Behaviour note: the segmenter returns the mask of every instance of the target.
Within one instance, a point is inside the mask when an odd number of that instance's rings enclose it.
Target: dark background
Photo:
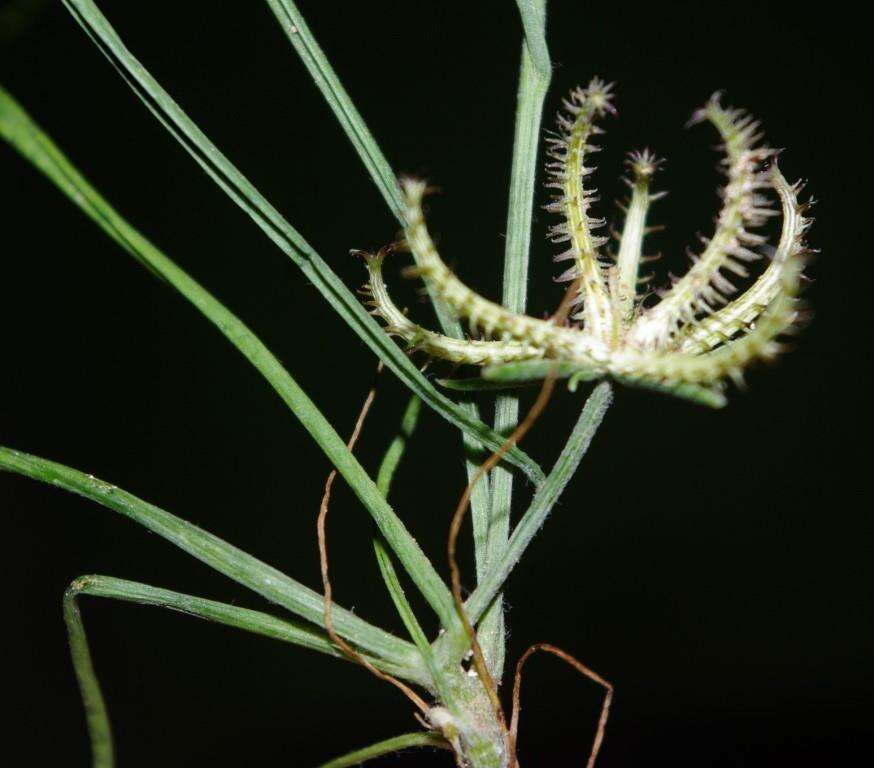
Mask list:
[[[816,316],[792,354],[749,375],[749,392],[732,392],[730,407],[719,413],[656,395],[623,390],[563,500],[509,582],[510,660],[536,640],[560,644],[616,683],[617,697],[600,765],[743,766],[870,765],[874,755],[870,524],[866,435],[870,311],[870,143],[861,42],[847,4],[803,13],[799,6],[660,3],[646,7],[553,0],[548,29],[556,73],[547,103],[547,126],[563,92],[597,74],[618,82],[620,119],[610,121],[599,161],[603,213],[614,214],[623,152],[649,144],[670,159],[659,183],[672,192],[652,216],[669,227],[651,245],[667,254],[660,273],[684,268],[683,249],[709,227],[717,205],[714,136],[705,126],[684,132],[683,122],[717,87],[762,118],[771,143],[788,148],[781,165],[790,179],[804,176],[819,202],[811,243],[822,250],[808,295]],[[10,149],[1,146],[2,218],[0,440],[106,478],[224,537],[315,588],[319,585],[314,523],[327,463],[267,385],[193,308],[126,256]],[[53,3],[0,49],[1,80],[120,210],[261,334],[342,433],[347,433],[372,377],[374,360],[291,264],[203,174],[143,108],[59,4]],[[405,699],[361,670],[305,651],[154,609],[86,599],[83,608],[115,726],[121,765],[310,766],[330,756],[415,726]],[[396,170],[425,174],[445,191],[431,202],[432,227],[459,274],[489,296],[499,295],[520,30],[514,3],[300,2],[301,8]],[[263,3],[103,2],[125,41],[200,125],[353,287],[364,275],[348,248],[374,248],[394,238],[396,225]],[[2,475],[5,699],[4,750],[16,765],[88,765],[86,733],[68,658],[60,605],[66,583],[84,572],[109,574],[259,608],[262,601],[132,524],[85,501],[15,476]],[[527,765],[580,766],[588,750],[601,692],[556,661],[532,660],[524,692],[521,756]],[[428,412],[397,482],[393,503],[442,571],[447,522],[463,483],[456,433]],[[330,523],[334,584],[339,602],[402,633],[372,562],[369,519],[346,488],[337,487]],[[387,375],[358,454],[374,470],[406,402],[402,388]],[[581,397],[561,392],[527,443],[528,451],[550,466],[579,410]],[[531,312],[544,313],[559,301],[544,214],[537,216],[532,254]],[[383,764],[449,765],[448,756],[420,753]],[[415,288],[394,280],[400,295],[415,307]]]

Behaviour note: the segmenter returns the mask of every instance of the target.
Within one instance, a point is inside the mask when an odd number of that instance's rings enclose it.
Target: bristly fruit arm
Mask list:
[[[536,348],[523,342],[511,340],[503,341],[461,340],[428,330],[411,321],[394,303],[387,290],[382,272],[382,266],[387,250],[383,249],[375,254],[357,252],[364,257],[370,278],[361,291],[368,298],[365,303],[372,308],[371,313],[385,320],[387,333],[401,337],[413,350],[420,350],[431,357],[442,359],[458,364],[483,365],[499,364],[542,356],[542,352]]]
[[[706,361],[717,369],[723,371],[722,376],[729,375],[740,385],[743,381],[743,369],[754,359],[771,360],[784,350],[784,346],[777,340],[779,336],[791,333],[799,320],[798,299],[804,262],[801,258],[790,260],[781,272],[777,295],[760,317],[754,328],[745,335],[720,347],[709,354],[696,358]]]
[[[782,349],[777,337],[791,332],[799,317],[797,303],[804,261],[800,253],[798,257],[787,261],[780,273],[776,297],[760,316],[755,326],[744,335],[726,343],[708,354],[688,354],[676,352],[652,353],[628,353],[627,362],[630,377],[658,382],[715,385],[728,376],[741,385],[743,370],[755,359],[772,360]]]
[[[617,258],[617,289],[613,297],[616,327],[619,328],[630,322],[634,315],[637,297],[637,289],[644,237],[646,233],[646,219],[650,203],[663,195],[650,193],[650,181],[661,162],[648,149],[641,152],[630,153],[627,163],[634,178],[626,180],[632,191],[628,205]]]
[[[598,326],[610,335],[603,339],[591,329],[592,294],[587,276],[606,277],[591,248],[592,221],[580,206],[584,193],[572,183],[588,173],[581,159],[588,135],[596,130],[590,118],[609,109],[609,89],[596,79],[586,90],[577,90],[568,105],[575,119],[560,118],[563,135],[553,139],[552,185],[567,192],[548,207],[567,214],[567,219],[552,235],[571,242],[571,248],[558,258],[576,259],[568,276],[579,279],[586,294],[582,328],[529,317],[482,298],[461,282],[442,261],[428,233],[421,206],[426,187],[423,181],[403,181],[408,211],[407,239],[422,257],[415,272],[431,279],[441,297],[476,329],[513,347],[490,348],[488,342],[468,341],[451,350],[444,345],[433,355],[485,366],[483,386],[519,385],[556,366],[569,376],[571,389],[577,381],[606,377],[718,407],[725,405],[724,382],[729,378],[741,383],[744,368],[757,359],[770,359],[780,351],[779,336],[792,330],[799,316],[797,304],[802,259],[808,252],[802,239],[810,224],[796,198],[800,185],[789,185],[775,167],[763,168],[775,151],[758,146],[758,124],[740,110],[724,109],[715,96],[695,117],[712,121],[725,142],[729,178],[715,234],[689,272],[653,308],[641,310],[636,288],[649,204],[659,195],[651,195],[648,183],[658,163],[650,152],[632,156],[632,193],[616,264],[608,271],[604,295],[608,303],[609,323]],[[777,190],[784,219],[780,242],[770,265],[748,291],[729,304],[726,297],[737,289],[720,273],[724,268],[748,276],[741,262],[761,258],[751,247],[763,245],[765,238],[748,230],[776,214],[763,192],[766,188]],[[426,351],[432,338],[414,325],[406,335]],[[390,324],[409,322],[396,310],[381,312]],[[462,380],[458,389],[477,389]]]
[[[767,217],[776,214],[758,191],[771,185],[766,172],[762,170],[762,164],[774,156],[775,151],[767,147],[754,147],[760,138],[758,123],[744,111],[722,107],[717,94],[693,116],[692,123],[707,120],[717,129],[724,143],[728,181],[722,192],[723,200],[714,235],[707,243],[700,257],[692,256],[693,266],[663,296],[659,303],[641,315],[631,333],[632,340],[638,346],[646,348],[665,348],[676,332],[680,324],[693,322],[698,315],[712,313],[735,290],[735,286],[720,271],[724,269],[744,279],[749,274],[743,263],[760,259],[760,254],[750,249],[764,242],[762,237],[748,230],[761,225]]]
[[[603,131],[594,123],[597,118],[615,110],[611,102],[611,86],[595,77],[585,89],[577,88],[563,104],[566,114],[558,113],[559,135],[546,140],[551,146],[548,153],[552,160],[545,166],[552,179],[546,185],[559,191],[559,196],[545,208],[561,214],[565,220],[549,229],[553,242],[569,242],[568,249],[555,257],[555,261],[573,260],[573,266],[558,277],[559,282],[580,279],[579,300],[584,307],[573,319],[583,320],[588,332],[607,344],[612,336],[612,311],[599,249],[608,239],[593,234],[594,230],[604,225],[604,220],[590,217],[590,205],[597,200],[596,191],[587,189],[583,180],[596,169],[585,165],[587,156],[601,149],[588,143],[591,137]]]
[[[801,184],[790,185],[775,164],[771,171],[772,183],[780,198],[783,218],[780,242],[767,268],[748,291],[712,315],[685,329],[679,340],[679,351],[686,353],[703,353],[727,341],[743,329],[750,326],[776,297],[780,289],[782,273],[788,261],[802,256],[807,252],[802,239],[812,220],[803,216],[810,204],[799,204],[797,197]]]
[[[411,268],[408,273],[429,277],[441,298],[457,312],[460,317],[466,318],[474,331],[479,329],[488,337],[496,337],[505,341],[516,340],[532,346],[539,352],[534,357],[561,357],[570,354],[582,358],[599,346],[589,335],[585,336],[575,329],[556,325],[549,321],[511,312],[501,305],[483,298],[466,286],[447,266],[438,253],[428,232],[422,209],[422,200],[428,188],[423,181],[406,178],[402,182],[408,205],[407,218],[409,223],[405,233],[410,247],[416,249],[420,257],[418,266]]]

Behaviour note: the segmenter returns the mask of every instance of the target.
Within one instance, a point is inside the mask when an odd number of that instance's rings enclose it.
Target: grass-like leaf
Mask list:
[[[219,328],[222,332],[269,382],[344,478],[370,513],[382,533],[415,583],[447,628],[458,626],[459,621],[448,589],[408,531],[343,441],[312,401],[264,344],[230,311],[123,219],[78,172],[51,141],[4,91],[0,88],[0,133],[51,179],[85,212],[127,250],[173,286]]]
[[[305,20],[292,0],[266,0],[287,37],[354,148],[389,208],[402,226],[406,225],[404,218],[405,205],[404,198],[395,174],[365,122],[309,28]],[[429,280],[425,284],[444,334],[460,339],[464,337],[463,329],[458,319],[431,288]],[[418,256],[414,250],[414,260]]]
[[[67,627],[72,659],[85,709],[92,750],[92,768],[111,768],[115,764],[112,731],[106,705],[95,669],[78,603],[80,595],[86,595],[164,608],[328,654],[340,658],[346,658],[330,641],[325,632],[300,622],[278,618],[269,614],[118,578],[99,575],[88,575],[74,579],[64,596],[64,616]],[[403,674],[404,670],[375,657],[368,657],[371,663],[392,674]]]
[[[405,594],[390,555],[380,537],[375,537],[373,541],[374,550],[381,575],[396,609],[410,636],[420,652],[425,666],[429,672],[435,689],[440,699],[454,714],[458,714],[455,692],[443,671],[437,664],[431,644],[427,638]],[[421,408],[421,401],[414,395],[410,400],[403,414],[400,429],[387,450],[380,465],[377,477],[377,487],[387,499],[393,478],[405,451],[407,443],[416,428]]]
[[[266,0],[285,34],[334,114],[335,118],[346,134],[387,204],[399,221],[403,222],[404,201],[396,176],[363,119],[296,6],[291,0]]]
[[[403,227],[407,225],[404,219],[405,202],[395,174],[362,117],[296,6],[292,0],[266,0],[282,29],[312,78],[390,209]],[[487,545],[488,523],[490,512],[490,478],[484,477],[476,484],[471,497],[471,515],[477,560],[484,560]],[[425,279],[425,284],[443,333],[454,338],[464,339],[463,328],[455,314],[449,310],[433,289],[430,280]],[[469,481],[476,475],[482,454],[482,444],[469,433],[463,431],[466,473]],[[478,406],[470,400],[461,402],[459,406],[471,418],[480,421]],[[413,249],[413,258],[418,262],[419,255]]]
[[[482,377],[483,381],[493,385],[519,385],[532,382],[539,382],[549,376],[559,379],[572,377],[581,380],[598,378],[603,375],[596,371],[589,371],[578,364],[546,359],[544,360],[522,361],[511,363],[489,366],[482,369]]]
[[[472,621],[477,621],[491,603],[509,574],[543,523],[578,467],[602,421],[604,416],[612,401],[612,388],[608,382],[601,382],[593,391],[585,403],[580,416],[557,462],[515,528],[500,559],[491,566],[488,573],[466,603],[466,609]]]
[[[48,460],[0,446],[0,469],[23,475],[58,487],[96,502],[135,521],[214,569],[276,604],[307,620],[319,624],[323,621],[323,596],[216,536],[119,488],[89,475]],[[338,633],[368,652],[403,670],[405,678],[418,682],[427,681],[416,647],[372,625],[337,605],[334,609],[334,623]]]
[[[79,589],[75,581],[65,594],[63,604],[64,619],[67,627],[68,639],[72,661],[84,708],[92,755],[92,768],[112,768],[115,764],[113,735],[104,696],[95,671],[88,641],[77,600]]]
[[[348,659],[330,640],[325,631],[310,624],[292,619],[278,617],[264,612],[194,596],[123,579],[102,575],[85,575],[74,580],[65,594],[65,600],[71,600],[80,595],[100,597],[169,609],[212,622],[217,623],[312,650],[344,660]],[[403,670],[378,657],[363,654],[378,667],[393,673]]]
[[[433,668],[433,657],[430,644],[407,599],[389,554],[380,538],[375,536],[373,543],[378,566],[391,598],[411,638],[419,649],[427,666]],[[381,462],[377,475],[377,489],[387,499],[393,478],[405,451],[407,442],[416,428],[421,409],[421,401],[414,395],[408,403],[403,415],[399,432],[392,441]]]
[[[421,401],[414,395],[409,401],[403,413],[400,429],[390,444],[380,464],[377,474],[377,487],[381,494],[387,498],[389,494],[394,476],[406,449],[407,444],[417,426],[421,408]]]
[[[328,265],[295,229],[258,191],[254,186],[216,147],[123,44],[116,32],[91,0],[63,0],[74,17],[149,110],[235,203],[243,209],[281,250],[286,253],[338,314],[410,390],[449,421],[478,442],[494,450],[500,446],[501,438],[497,433],[437,390],[388,336]],[[521,450],[515,449],[507,454],[507,461],[521,468],[536,484],[543,480],[543,473],[537,464]]]
[[[350,768],[361,765],[366,761],[406,749],[417,747],[433,747],[445,749],[449,748],[447,742],[437,734],[424,732],[406,734],[385,740],[355,751],[322,764],[317,768]]]

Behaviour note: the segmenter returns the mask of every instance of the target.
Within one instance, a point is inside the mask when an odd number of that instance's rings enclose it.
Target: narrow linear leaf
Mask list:
[[[632,388],[646,389],[666,394],[712,408],[717,409],[725,408],[727,399],[722,388],[717,386],[703,386],[688,382],[680,382],[676,384],[665,384],[636,379],[628,377],[613,376],[616,381]]]
[[[379,536],[372,539],[378,566],[391,598],[412,640],[419,649],[425,663],[433,674],[437,672],[430,644],[407,599],[389,554]],[[421,401],[414,395],[408,403],[403,415],[400,430],[389,446],[381,462],[377,475],[377,489],[387,499],[393,478],[405,451],[407,442],[415,430],[421,410]]]
[[[526,310],[528,271],[539,143],[543,107],[551,76],[551,66],[545,38],[546,0],[518,0],[525,34],[522,44],[508,210],[502,297],[503,305],[514,312],[520,313]],[[543,72],[535,63],[533,50],[546,58]]]
[[[593,391],[586,402],[579,418],[558,460],[544,483],[538,490],[530,505],[515,528],[500,559],[493,564],[465,605],[466,611],[472,623],[477,622],[489,608],[500,591],[506,579],[544,522],[580,464],[612,401],[612,389],[609,382],[601,382]],[[467,650],[468,638],[463,634],[455,636],[443,636],[435,643],[435,652],[438,659],[457,658]]]
[[[575,363],[557,362],[548,359],[544,360],[525,361],[489,366],[482,369],[482,377],[485,381],[506,386],[514,384],[520,384],[533,381],[540,382],[549,375],[559,379],[573,377],[579,380],[586,380],[587,373],[590,379],[602,377],[604,373],[597,371],[588,371]]]
[[[508,389],[529,386],[533,386],[536,382],[532,381],[516,382],[490,381],[481,377],[477,377],[454,379],[438,379],[436,380],[439,385],[447,389],[463,392],[502,392]]]
[[[266,0],[280,26],[354,148],[389,208],[403,227],[406,223],[404,217],[405,205],[403,196],[395,174],[362,117],[312,33],[303,17],[292,0]],[[432,289],[430,282],[426,280],[426,286],[439,321],[444,333],[455,338],[464,338],[462,326],[458,319]]]
[[[324,653],[339,658],[346,658],[332,644],[324,632],[304,623],[281,619],[264,613],[122,579],[98,575],[87,575],[75,579],[64,594],[63,608],[72,659],[84,705],[92,752],[92,768],[112,768],[115,764],[112,731],[105,701],[95,669],[77,599],[82,595],[86,595],[164,608]],[[372,663],[390,673],[403,675],[406,670],[374,657],[368,657]]]
[[[449,749],[447,742],[441,737],[436,734],[424,732],[406,734],[388,739],[349,753],[328,762],[322,764],[317,768],[349,768],[360,765],[369,760],[406,749],[418,747],[432,747],[444,749]]]
[[[381,328],[356,297],[289,222],[264,198],[252,184],[213,144],[125,46],[113,28],[91,0],[64,0],[65,6],[148,109],[218,185],[300,269],[338,314],[381,360],[390,368],[409,389],[450,422],[484,445],[494,449],[500,446],[500,435],[437,390]],[[542,469],[520,449],[507,454],[507,460],[520,468],[536,483],[543,479]]]
[[[387,498],[389,494],[395,473],[405,452],[408,441],[416,429],[421,409],[421,400],[414,395],[408,402],[402,417],[400,430],[390,444],[380,464],[377,474],[377,488],[382,495]]]
[[[396,176],[365,122],[309,28],[305,20],[292,0],[266,0],[293,48],[300,58],[392,212],[403,227],[407,224],[404,219],[405,203]],[[484,477],[476,484],[471,499],[471,515],[477,552],[485,551],[490,505],[490,478]],[[424,282],[443,333],[454,338],[464,338],[463,329],[458,319],[439,297],[428,279]],[[465,452],[465,466],[468,482],[475,476],[482,458],[482,443],[468,432],[462,432]],[[480,422],[479,409],[474,401],[460,402],[459,407],[473,420]],[[414,249],[413,258],[418,262],[419,256]]]
[[[394,605],[403,623],[420,654],[429,678],[429,687],[436,695],[442,705],[449,709],[451,713],[457,717],[464,716],[455,689],[437,662],[433,648],[422,628],[407,598],[393,564],[390,554],[379,537],[374,537],[373,545],[381,575]]]
[[[420,652],[425,666],[428,670],[439,698],[454,714],[459,715],[455,692],[436,662],[431,645],[416,616],[406,596],[389,553],[386,549],[380,537],[374,537],[373,544],[378,565],[381,575],[397,611],[411,638]],[[416,428],[421,408],[421,401],[414,395],[408,403],[402,418],[400,430],[390,444],[380,464],[377,476],[377,487],[387,499],[393,478],[405,451],[408,442]]]
[[[419,623],[405,594],[389,554],[382,541],[379,537],[375,537],[372,542],[380,571],[391,598],[412,640],[422,654],[429,671],[433,672],[433,653],[426,636]]]
[[[74,599],[79,595],[87,595],[170,609],[195,617],[291,644],[348,661],[347,657],[333,645],[325,631],[313,625],[299,621],[281,618],[259,611],[156,587],[124,579],[101,575],[88,575],[77,578],[70,586],[64,599]],[[363,654],[376,666],[394,674],[408,674],[409,670],[392,664],[379,657]]]
[[[403,223],[404,201],[396,176],[364,121],[296,6],[291,0],[266,0],[286,36],[355,149],[391,211]]]
[[[207,291],[177,266],[123,219],[76,170],[5,92],[0,89],[0,132],[64,191],[85,212],[127,250],[170,283],[212,322],[269,382],[344,478],[370,513],[382,533],[415,583],[448,629],[460,624],[448,589],[418,545],[343,441],[316,406],[264,344],[234,315]]]
[[[323,620],[323,596],[214,535],[102,480],[48,460],[0,446],[0,469],[16,473],[53,485],[91,500],[131,519],[170,542],[202,562],[267,599],[312,622],[319,623]],[[423,676],[418,651],[414,646],[368,623],[338,605],[334,610],[335,627],[340,634],[365,650],[407,671],[406,678],[421,681]]]
[[[580,416],[557,462],[512,533],[507,546],[500,559],[492,565],[488,573],[466,603],[466,609],[472,621],[477,621],[492,602],[506,579],[543,523],[578,467],[602,421],[604,416],[612,401],[612,388],[608,382],[601,382],[593,391],[587,400]]]
[[[64,619],[67,629],[71,657],[85,713],[92,755],[92,768],[112,768],[115,764],[113,734],[104,696],[96,674],[84,625],[76,598],[76,592],[69,589],[64,595],[63,606]]]

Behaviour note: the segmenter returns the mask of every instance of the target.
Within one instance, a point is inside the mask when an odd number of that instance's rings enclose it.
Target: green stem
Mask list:
[[[546,14],[546,0],[519,0],[518,4],[523,23],[524,38],[522,45],[508,214],[502,301],[504,306],[517,314],[526,310],[527,283],[538,151],[543,106],[551,76],[551,67],[545,34]],[[490,564],[498,560],[506,548],[509,535],[513,490],[513,475],[506,467],[496,467],[492,474],[491,503],[485,549],[477,551],[477,576],[482,579]],[[478,636],[491,671],[497,681],[502,677],[505,653],[505,620],[502,597],[498,595],[480,623]],[[519,413],[519,398],[513,393],[499,395],[496,401],[494,428],[499,434],[508,435],[517,426]]]
[[[559,458],[544,484],[539,488],[531,504],[514,530],[500,559],[493,564],[488,573],[466,603],[466,608],[471,621],[476,622],[489,607],[506,579],[543,523],[566,486],[576,471],[603,419],[612,399],[611,384],[602,381],[594,390],[588,399],[570,437]]]
[[[525,33],[525,43],[539,78],[548,84],[552,74],[552,67],[545,34],[546,10],[546,0],[516,0]]]
[[[489,570],[465,605],[466,610],[471,622],[476,623],[490,607],[501,589],[506,579],[543,523],[578,467],[602,421],[612,399],[611,385],[606,381],[597,386],[589,397],[575,426],[558,460],[544,483],[540,486],[529,507],[514,530],[500,559],[491,565]],[[468,650],[469,640],[465,635],[450,636],[446,634],[435,643],[435,652],[438,658],[448,663],[464,654]]]

